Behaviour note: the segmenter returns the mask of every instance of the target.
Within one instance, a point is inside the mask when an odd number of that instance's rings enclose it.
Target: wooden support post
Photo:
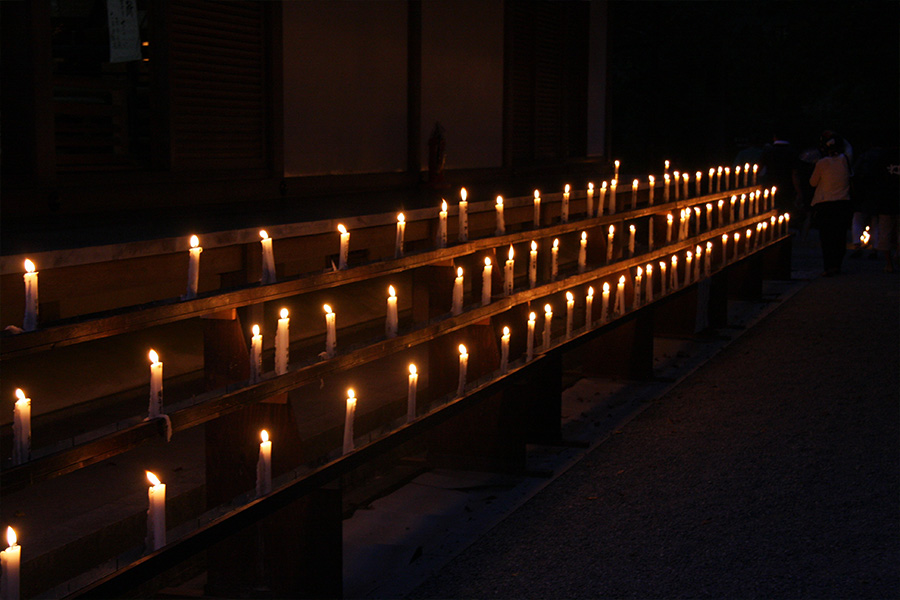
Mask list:
[[[650,380],[653,375],[653,307],[646,307],[619,320],[606,331],[588,342],[580,350],[584,355],[583,370],[585,375],[619,379]]]

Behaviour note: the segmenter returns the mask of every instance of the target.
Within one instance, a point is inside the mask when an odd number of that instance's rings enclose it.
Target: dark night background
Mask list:
[[[899,81],[898,2],[767,2],[637,2],[615,1],[610,3],[609,82],[610,96],[611,158],[623,157],[634,171],[654,172],[665,158],[675,158],[679,164],[693,169],[711,166],[731,159],[739,150],[737,141],[755,136],[768,143],[775,128],[787,129],[785,134],[799,148],[814,146],[821,130],[832,128],[846,137],[857,151],[876,145],[897,146]]]

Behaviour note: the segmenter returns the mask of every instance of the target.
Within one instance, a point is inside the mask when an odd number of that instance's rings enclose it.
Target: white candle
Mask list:
[[[697,197],[702,195],[701,187],[702,181],[702,172],[698,170],[695,174],[695,193]]]
[[[604,208],[606,200],[607,188],[607,182],[603,181],[601,184],[600,193],[597,209],[597,216],[602,216],[604,213]]]
[[[704,255],[704,269],[706,276],[709,276],[711,272],[711,258],[712,250],[713,246],[711,241],[706,242],[706,247]]]
[[[257,466],[257,474],[256,487],[257,497],[261,497],[270,493],[272,488],[271,458],[272,444],[267,431],[264,428],[260,433],[261,442],[260,445]]]
[[[631,207],[632,210],[635,210],[637,205],[637,198],[639,183],[638,179],[634,179],[632,184]]]
[[[690,285],[692,276],[693,257],[693,253],[690,249],[686,251],[685,268],[685,285]]]
[[[703,250],[702,246],[698,245],[695,248],[694,276],[695,281],[699,281],[700,277],[700,263]]]
[[[166,485],[160,482],[156,475],[147,470],[146,476],[151,485],[148,489],[148,500],[149,506],[147,514],[147,550],[153,552],[166,545]]]
[[[402,212],[398,214],[397,221],[395,245],[395,258],[401,258],[404,254],[404,243],[406,222],[405,221],[405,216]]]
[[[713,207],[712,203],[706,203],[706,226],[707,230],[712,230],[712,215]]]
[[[188,299],[196,297],[198,291],[199,275],[199,260],[202,249],[199,245],[199,240],[196,235],[192,235],[190,241],[187,289],[185,296]]]
[[[620,161],[615,159],[614,163],[614,167],[615,169],[614,174],[616,181],[619,177],[619,173]]]
[[[680,287],[679,280],[677,265],[678,261],[678,257],[674,254],[671,258],[671,288],[673,291],[678,289]]]
[[[532,289],[536,287],[537,273],[537,243],[533,240],[531,244],[529,267],[529,288]]]
[[[777,189],[776,185],[771,187],[771,192],[769,198],[769,204],[768,208],[771,210],[774,206],[774,200]]]
[[[535,189],[534,192],[534,204],[533,221],[533,225],[535,229],[539,228],[541,220],[540,218],[541,210],[541,198],[539,190]]]
[[[744,220],[745,216],[745,212],[746,194],[742,194],[740,198],[739,209],[739,220]]]
[[[689,196],[689,174],[684,172],[682,176],[683,180],[683,195],[686,200]]]
[[[665,260],[659,261],[660,273],[660,295],[666,295],[667,277],[667,264]]]
[[[513,246],[510,245],[508,256],[508,259],[505,264],[504,275],[504,296],[507,297],[513,294],[512,293],[514,288],[514,253]]]
[[[695,235],[699,235],[701,231],[700,218],[701,220],[701,210],[699,206],[694,208],[695,220]]]
[[[785,220],[785,224],[783,233],[787,235],[789,228],[790,214],[786,212],[784,216]]]
[[[38,273],[35,269],[34,263],[30,259],[25,259],[24,263],[24,267],[26,271],[24,275],[25,297],[25,310],[23,324],[24,331],[33,331],[37,328],[38,312]]]
[[[648,250],[652,251],[654,247],[654,219],[653,215],[648,217]]]
[[[398,313],[396,292],[393,286],[391,284],[388,289],[387,305],[385,331],[388,338],[393,338],[397,336],[398,330]]]
[[[784,219],[783,215],[779,215],[778,218],[778,233],[779,235],[783,235],[783,227]]]
[[[629,256],[633,256],[635,248],[635,243],[636,227],[632,223],[629,227],[629,239],[628,246]]]
[[[509,327],[504,327],[502,336],[501,337],[501,349],[500,370],[501,374],[506,374],[508,370],[509,347],[510,337],[510,331]]]
[[[686,221],[685,213],[685,209],[681,209],[680,212],[679,231],[678,236],[678,240],[682,240],[685,236],[685,219]]]
[[[740,187],[740,178],[741,170],[742,170],[740,165],[736,165],[735,168],[735,186],[736,188]]]
[[[653,205],[654,201],[655,187],[655,178],[651,174],[648,178],[649,184],[649,205]]]
[[[771,239],[768,234],[768,222],[766,221],[761,222],[762,228],[762,233],[763,239]]]
[[[589,181],[586,193],[586,212],[588,218],[592,218],[594,215],[593,199],[594,189],[594,184]]]
[[[0,595],[3,599],[16,600],[20,597],[20,577],[21,555],[21,546],[17,544],[17,537],[12,527],[7,527],[7,536],[8,548],[0,552],[0,585]]]
[[[452,295],[452,306],[451,311],[453,315],[457,315],[461,314],[463,305],[463,291],[464,293],[463,284],[464,283],[463,276],[463,269],[460,267],[457,268],[457,276],[455,279]]]
[[[13,466],[21,465],[27,462],[31,459],[31,399],[26,397],[25,393],[20,389],[15,389],[15,395],[17,399],[14,406],[13,441]]]
[[[751,242],[752,230],[748,228],[745,232],[745,236],[746,240],[745,245],[745,249],[747,253],[750,253],[751,249]]]
[[[722,240],[722,266],[726,265],[728,261],[727,254],[727,243],[729,238],[728,234],[723,234],[721,238]]]
[[[587,292],[586,298],[585,315],[585,320],[586,328],[590,328],[593,320],[592,315],[592,306],[593,302],[594,290],[592,286],[589,286]]]
[[[608,282],[604,282],[602,289],[601,300],[601,314],[600,319],[601,323],[607,322],[609,315],[609,306],[610,286]]]
[[[614,214],[616,211],[616,201],[617,179],[613,179],[610,183],[610,191],[609,210],[609,214]]]
[[[268,235],[265,229],[260,231],[262,254],[262,272],[260,280],[262,284],[270,284],[276,281],[273,247],[272,239]]]
[[[551,338],[552,320],[553,312],[550,304],[545,304],[545,319],[543,331],[542,351],[547,352],[550,347]]]
[[[718,211],[718,226],[724,226],[723,214],[724,200],[720,199],[717,203]]]
[[[636,309],[640,307],[641,303],[641,288],[643,273],[642,267],[638,266],[636,272],[634,279],[633,309]]]
[[[461,344],[459,346],[459,365],[458,380],[457,397],[463,396],[465,391],[467,376],[468,353],[465,345]]]
[[[669,160],[665,160],[664,163],[664,174],[668,174],[668,173],[670,166],[670,162]]]
[[[615,229],[614,225],[610,225],[608,229],[607,244],[607,264],[611,263],[613,259],[614,249],[614,235]]]
[[[570,338],[572,334],[574,322],[574,296],[571,291],[567,291],[566,294],[567,303],[566,324],[566,338]]]
[[[735,220],[735,205],[737,201],[737,195],[732,195],[730,200],[729,221],[732,224]]]
[[[561,223],[567,223],[569,219],[569,209],[570,189],[570,185],[566,184],[564,189],[561,207]]]
[[[499,236],[505,234],[505,228],[504,209],[503,200],[502,196],[497,195],[495,208],[496,212],[496,222],[495,235]]]
[[[730,172],[730,167],[725,166],[727,167],[724,167],[724,172],[725,186],[726,190],[731,189]]]
[[[625,296],[625,278],[624,275],[619,278],[614,308],[614,313],[616,316],[620,316],[624,314],[625,310],[624,300]]]
[[[337,228],[340,234],[339,264],[338,268],[342,270],[347,268],[349,249],[349,241],[350,235],[346,228],[343,224],[339,224]]]
[[[744,169],[743,186],[746,187],[748,186],[748,176],[750,168],[750,164],[749,163],[745,163],[744,165]]]
[[[710,168],[708,174],[708,194],[712,194],[714,191],[713,187],[714,183],[715,168]]]
[[[667,172],[664,175],[664,196],[663,198],[664,202],[668,202],[670,198],[670,176]]]
[[[158,353],[151,348],[148,355],[151,362],[150,373],[149,418],[153,419],[162,415],[163,397],[163,363],[159,361]]]
[[[262,336],[260,332],[260,328],[257,323],[252,326],[251,349],[250,361],[251,375],[250,379],[253,384],[259,381],[262,373]]]
[[[558,239],[554,239],[551,250],[551,280],[556,280],[558,273],[558,257],[559,241]]]
[[[282,308],[280,311],[280,318],[277,323],[275,342],[275,371],[277,375],[281,375],[287,372],[289,342],[289,322],[288,309]]]
[[[673,215],[670,211],[667,216],[667,225],[666,242],[671,244],[672,239]]]
[[[582,231],[581,235],[579,252],[578,257],[578,272],[581,273],[585,272],[586,268],[587,235],[586,231]]]
[[[754,164],[752,167],[752,171],[753,175],[752,180],[752,185],[757,185],[758,164]]]
[[[343,444],[343,455],[351,452],[354,448],[354,424],[357,401],[354,390],[351,387],[348,391],[348,396],[346,402],[345,418]]]
[[[737,259],[739,255],[739,244],[740,238],[741,236],[739,232],[737,232],[733,234],[734,246],[734,258]]]
[[[716,191],[721,193],[721,181],[722,177],[723,169],[720,165],[717,169]]]
[[[324,304],[323,308],[325,312],[326,332],[326,355],[330,358],[334,357],[336,345],[336,316],[329,304]]]
[[[482,299],[482,306],[490,305],[492,293],[492,283],[491,279],[492,273],[492,266],[490,258],[486,256],[483,272]]]
[[[651,263],[648,263],[645,268],[646,276],[647,274],[646,293],[647,301],[652,302],[654,298],[653,291],[653,267]]]
[[[527,327],[526,352],[526,361],[529,362],[533,359],[534,351],[534,339],[536,320],[536,316],[535,312],[530,312]]]
[[[408,389],[407,414],[407,424],[416,419],[416,404],[417,386],[418,376],[416,364],[409,364]]]
[[[676,200],[680,199],[680,171],[673,171],[673,184],[675,195]]]
[[[772,230],[770,239],[774,240],[777,235],[776,222],[776,218],[777,217],[773,216],[770,218]]]
[[[459,226],[458,238],[460,242],[464,242],[468,240],[468,235],[467,196],[467,192],[465,188],[461,188],[460,195],[461,199],[458,206],[459,212],[458,216]]]
[[[447,226],[448,206],[446,201],[444,200],[441,205],[441,209],[439,212],[439,220],[438,227],[437,244],[439,248],[445,248],[447,244]]]

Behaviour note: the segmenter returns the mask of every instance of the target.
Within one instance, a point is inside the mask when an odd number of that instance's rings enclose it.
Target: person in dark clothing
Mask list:
[[[798,175],[798,153],[794,146],[782,135],[776,133],[773,137],[773,142],[767,145],[763,151],[760,164],[764,171],[763,183],[768,186],[776,185],[775,207],[781,211],[801,212],[802,204]],[[798,218],[796,222],[802,222]]]

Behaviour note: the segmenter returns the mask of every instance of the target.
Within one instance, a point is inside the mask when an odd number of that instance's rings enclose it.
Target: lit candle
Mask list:
[[[187,290],[184,298],[192,298],[196,297],[198,291],[199,275],[199,260],[202,249],[199,245],[199,240],[196,235],[192,235],[190,239],[188,274]]]
[[[501,337],[501,349],[500,370],[501,374],[506,374],[508,370],[509,347],[510,337],[510,331],[509,327],[504,327],[502,336]]]
[[[467,194],[467,190],[465,188],[461,188],[460,195],[461,199],[458,206],[459,212],[458,216],[459,224],[458,239],[460,242],[464,242],[468,240]]]
[[[616,201],[617,179],[613,179],[610,183],[610,193],[609,210],[609,214],[614,214],[616,211]]]
[[[664,196],[663,198],[664,202],[668,202],[670,198],[670,176],[667,172],[664,175]]]
[[[608,229],[607,252],[607,263],[611,263],[613,259],[614,247],[614,234],[615,230],[614,225],[610,225]]]
[[[569,219],[569,209],[570,189],[570,185],[566,183],[564,190],[562,199],[561,210],[561,223],[567,223]]]
[[[745,163],[744,168],[744,172],[743,185],[745,188],[748,184],[748,174],[750,169],[750,165],[749,163]],[[755,185],[755,180],[754,183]]]
[[[385,330],[387,338],[393,338],[397,336],[398,330],[398,313],[396,292],[393,286],[389,284],[388,292]]]
[[[609,315],[609,306],[610,286],[608,282],[604,282],[602,287],[601,302],[601,323],[605,323],[608,319]]]
[[[686,218],[685,213],[685,209],[681,209],[680,212],[679,231],[678,235],[678,239],[681,240],[685,237],[685,224]]]
[[[534,204],[533,221],[533,225],[535,229],[539,228],[541,220],[540,218],[541,208],[541,198],[539,190],[535,189],[534,192]]]
[[[739,209],[739,220],[744,220],[745,216],[745,210],[746,194],[742,194],[740,198]]]
[[[774,208],[775,203],[774,200],[777,189],[776,185],[771,187],[771,192],[769,198],[770,203],[768,208],[770,209]]]
[[[275,371],[277,375],[281,375],[287,372],[289,342],[289,315],[287,307],[280,310],[280,318],[277,323],[275,342]]]
[[[502,196],[498,195],[496,199],[495,212],[496,210],[496,222],[495,235],[499,236],[505,234],[505,226],[504,211],[503,200]]]
[[[648,201],[649,205],[653,205],[654,201],[655,185],[655,179],[653,175],[648,176],[649,188],[649,199]]]
[[[571,291],[567,291],[566,294],[567,303],[566,324],[566,338],[570,338],[572,333],[574,321],[574,296]]]
[[[593,302],[594,290],[592,286],[589,286],[587,292],[586,298],[585,317],[585,321],[587,328],[590,328],[593,320],[592,317],[592,306]]]
[[[262,272],[260,282],[263,284],[270,284],[276,281],[273,247],[273,242],[265,230],[260,230],[259,234],[261,238],[262,258]]]
[[[269,434],[264,428],[260,433],[261,442],[260,445],[257,466],[257,474],[256,487],[257,497],[261,497],[270,493],[272,488],[271,457],[272,447],[272,443],[269,439]]]
[[[699,235],[701,231],[700,221],[701,215],[701,210],[699,206],[694,207],[695,221],[695,235]]]
[[[739,188],[740,186],[740,178],[741,170],[742,170],[740,165],[736,165],[735,168],[735,188]]]
[[[707,230],[711,230],[713,226],[712,225],[712,215],[713,207],[712,203],[706,203],[706,224]]]
[[[702,179],[702,172],[698,170],[695,174],[695,193],[697,197],[702,195],[701,187]]]
[[[251,349],[250,363],[251,375],[250,379],[253,384],[259,381],[262,373],[262,336],[260,332],[260,328],[257,323],[252,326]]]
[[[659,261],[660,273],[660,294],[664,296],[666,292],[667,280],[667,264],[665,260]]]
[[[682,173],[683,185],[683,195],[686,200],[689,196],[689,173]]]
[[[558,275],[558,261],[559,241],[558,239],[554,239],[551,250],[551,280],[555,280]]]
[[[619,178],[619,173],[620,161],[615,159],[614,164],[614,176],[616,180]]]
[[[654,247],[654,219],[653,215],[648,217],[648,250],[652,251]]]
[[[441,205],[441,209],[439,212],[439,217],[437,243],[439,248],[445,248],[447,244],[447,225],[448,207],[447,202],[443,200]]]
[[[534,351],[534,339],[536,320],[536,316],[535,312],[530,312],[527,327],[526,352],[526,361],[529,362],[533,359]]]
[[[458,381],[457,396],[459,397],[463,396],[466,384],[467,374],[468,353],[465,345],[461,344],[459,346],[459,364]]]
[[[758,164],[754,164],[752,168],[753,177],[752,178],[752,185],[757,185]]]
[[[637,203],[637,195],[638,191],[639,183],[638,179],[634,179],[632,185],[631,208],[632,210],[636,209]]]
[[[670,166],[670,162],[669,160],[665,160],[664,163],[664,174],[668,174],[668,173]]]
[[[724,200],[720,199],[717,203],[718,211],[718,226],[724,226],[723,214]]]
[[[785,213],[784,217],[785,221],[785,224],[783,234],[787,234],[788,232],[789,227],[790,215],[789,213]]]
[[[673,215],[670,211],[667,216],[667,225],[666,242],[671,244],[672,239]]]
[[[578,257],[578,272],[581,273],[585,272],[586,268],[587,235],[586,231],[582,231],[581,236],[580,245]]]
[[[730,167],[726,166],[725,168],[724,166],[724,172],[725,186],[726,190],[731,189],[730,172]]]
[[[708,174],[708,193],[711,194],[714,192],[713,185],[714,182],[715,168],[710,168]]]
[[[779,235],[783,235],[783,231],[784,217],[783,215],[779,215],[778,218],[778,231]]]
[[[20,597],[20,576],[21,554],[21,546],[17,544],[17,537],[15,532],[12,527],[7,527],[7,536],[8,548],[0,552],[0,585],[1,595],[3,599],[16,600]]]
[[[648,263],[645,268],[647,276],[646,291],[647,301],[652,302],[654,298],[653,293],[653,267],[651,263]]]
[[[162,548],[166,543],[166,485],[161,482],[154,473],[146,470],[146,476],[151,485],[148,489],[148,496],[149,506],[147,514],[147,549],[152,552]]]
[[[642,267],[638,266],[636,270],[634,281],[633,308],[636,309],[640,307],[641,303],[641,287],[642,281],[643,271]]]
[[[746,240],[745,243],[745,249],[747,253],[750,253],[751,249],[751,244],[752,240],[751,238],[752,234],[752,230],[748,228],[745,232],[745,236]]]
[[[680,179],[680,171],[673,171],[673,184],[675,196],[676,200],[680,199],[680,185],[679,187]]]
[[[330,358],[334,357],[336,345],[336,316],[329,304],[324,304],[326,327],[326,355]]]
[[[348,396],[346,402],[345,419],[343,443],[343,455],[351,452],[354,448],[354,424],[357,401],[354,390],[351,388],[347,390]]]
[[[409,364],[408,389],[407,416],[407,423],[412,422],[416,417],[416,404],[417,386],[418,376],[416,364]]]
[[[734,246],[734,258],[737,259],[739,255],[739,244],[740,238],[741,236],[739,232],[737,232],[733,234]]]
[[[720,165],[717,169],[716,191],[721,193],[721,181],[723,169]]]
[[[624,299],[625,283],[625,279],[624,275],[619,278],[617,289],[617,293],[615,301],[614,310],[614,315],[620,316],[624,314],[625,310]]]
[[[776,218],[777,217],[773,216],[770,218],[772,230],[770,239],[775,239],[775,238],[778,234],[777,235],[776,222]]]
[[[531,243],[529,270],[529,288],[532,289],[536,286],[537,274],[537,245],[536,241],[532,240]]]
[[[606,200],[607,188],[607,182],[603,181],[601,184],[600,193],[600,197],[598,202],[597,211],[597,216],[602,216],[604,213],[604,208]]]
[[[711,241],[707,241],[706,246],[706,250],[704,254],[704,268],[706,276],[709,276],[711,272],[711,258],[713,245]]]
[[[486,256],[483,272],[482,299],[482,306],[486,306],[490,304],[491,300],[492,292],[491,288],[492,284],[491,280],[492,272],[492,266],[490,258]]]
[[[735,206],[737,199],[737,195],[732,195],[730,201],[729,222],[732,223],[735,221]]]
[[[671,287],[673,291],[679,289],[680,286],[677,267],[678,259],[677,255],[673,255],[671,258]]]
[[[768,234],[768,222],[766,221],[761,222],[762,227],[762,231],[763,239],[771,239]]]
[[[694,277],[695,281],[699,281],[700,277],[700,263],[703,250],[702,246],[698,245],[695,247],[695,251],[694,272]]]
[[[587,217],[590,218],[594,216],[593,198],[594,190],[594,184],[589,181],[586,193],[586,207]]]
[[[403,256],[404,252],[404,242],[406,222],[405,221],[405,216],[402,212],[398,214],[396,231],[395,250],[395,258],[399,258]]]
[[[457,268],[457,276],[455,279],[452,295],[452,307],[451,311],[453,315],[457,315],[461,314],[463,305],[463,282],[464,284],[463,275],[463,269],[460,267]]]
[[[685,270],[685,285],[690,285],[692,276],[693,258],[693,253],[690,249],[686,251]]]
[[[632,223],[629,227],[629,237],[628,248],[629,256],[634,256],[636,228]]]
[[[340,234],[340,240],[339,263],[338,268],[342,270],[347,268],[347,264],[349,251],[349,243],[350,235],[346,228],[343,224],[339,224],[337,228]]]
[[[162,415],[163,397],[163,363],[159,361],[158,353],[151,348],[148,355],[151,362],[150,373],[149,418],[153,419]]]
[[[547,352],[550,347],[551,338],[552,320],[553,312],[550,304],[545,304],[545,319],[543,333],[542,351]]]
[[[24,464],[31,459],[31,399],[26,397],[25,393],[20,389],[15,389],[15,395],[17,399],[14,405],[13,444],[13,466]]]
[[[514,288],[514,253],[513,246],[510,245],[508,256],[508,259],[505,264],[504,275],[504,296],[507,297],[513,294],[512,293]]]
[[[25,296],[25,309],[23,327],[24,331],[33,331],[37,328],[38,312],[38,273],[35,269],[34,263],[29,259],[25,259],[24,266],[26,273],[24,274]]]
[[[725,266],[728,261],[727,245],[729,237],[727,233],[722,235],[722,265]]]

